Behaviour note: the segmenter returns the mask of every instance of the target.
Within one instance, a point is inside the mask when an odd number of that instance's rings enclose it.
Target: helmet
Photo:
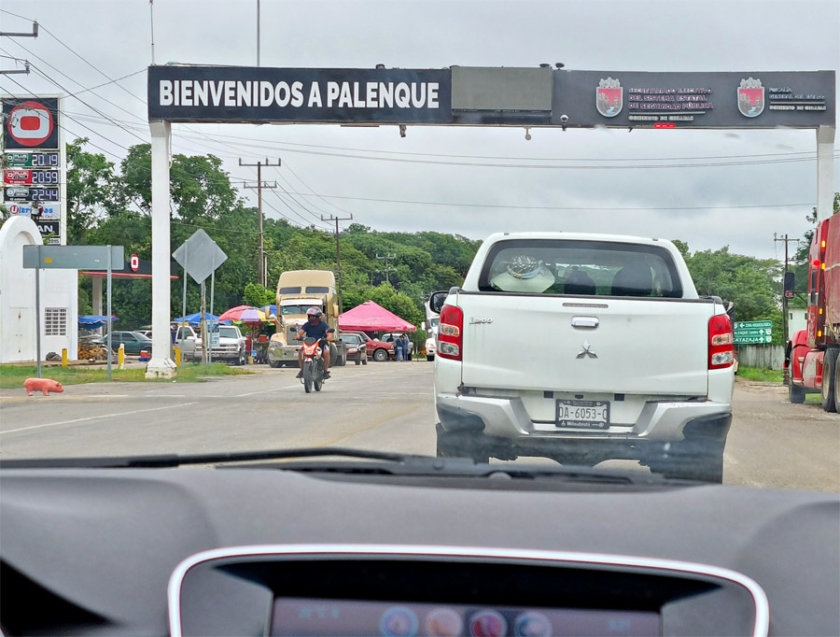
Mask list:
[[[310,323],[315,323],[319,322],[323,314],[321,310],[317,307],[312,307],[307,310],[307,316]]]

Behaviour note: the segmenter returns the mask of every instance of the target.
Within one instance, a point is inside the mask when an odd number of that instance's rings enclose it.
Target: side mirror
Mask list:
[[[439,314],[449,293],[448,291],[436,291],[431,294],[429,300],[428,304],[431,311],[437,314]]]
[[[784,286],[783,286],[785,298],[794,298],[795,282],[795,273],[791,271],[787,271],[784,276]]]

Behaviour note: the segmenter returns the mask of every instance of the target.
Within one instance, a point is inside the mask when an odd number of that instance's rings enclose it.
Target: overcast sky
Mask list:
[[[239,167],[237,160],[282,159],[282,168],[264,170],[264,179],[276,179],[280,187],[264,194],[267,216],[285,216],[298,225],[321,224],[319,216],[340,215],[379,230],[433,230],[481,238],[494,231],[521,230],[606,231],[681,239],[694,250],[723,248],[750,256],[784,258],[783,244],[774,241],[774,233],[799,238],[808,227],[804,217],[816,203],[816,137],[813,130],[731,131],[532,129],[530,142],[521,128],[409,127],[403,139],[396,127],[354,128],[331,126],[177,125],[173,126],[173,152],[219,155],[236,183],[255,178],[255,169]],[[378,63],[401,68],[445,68],[451,66],[535,66],[560,62],[572,70],[659,71],[763,71],[840,70],[840,0],[606,1],[448,1],[334,2],[261,0],[260,62],[263,67],[372,68]],[[256,0],[49,0],[0,0],[0,32],[30,31],[32,19],[42,25],[39,38],[0,37],[0,55],[30,60],[32,74],[0,76],[0,94],[78,94],[66,102],[68,137],[88,136],[94,150],[118,162],[129,146],[149,140],[146,109],[146,68],[152,61],[152,13],[155,62],[256,66]],[[0,69],[22,68],[16,61],[2,56]],[[840,159],[835,159],[835,190],[840,190]],[[243,196],[255,202],[253,191],[242,189]]]

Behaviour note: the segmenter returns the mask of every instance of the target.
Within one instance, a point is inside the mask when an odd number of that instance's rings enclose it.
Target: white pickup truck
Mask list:
[[[238,327],[230,325],[219,325],[219,344],[211,349],[211,360],[217,362],[224,362],[237,365],[244,365],[247,360],[246,339],[241,333]],[[178,327],[175,341],[175,345],[181,347],[183,360],[187,361],[191,360],[196,362],[201,360],[202,343],[200,335],[191,326],[183,325]]]
[[[731,421],[731,400],[734,384],[732,326],[719,297],[699,297],[681,254],[670,241],[613,235],[558,233],[506,233],[492,235],[479,248],[462,287],[431,295],[430,310],[440,311],[434,379],[439,456],[468,456],[479,462],[523,456],[549,457],[564,464],[593,465],[608,459],[632,459],[670,477],[722,482],[724,446]]]

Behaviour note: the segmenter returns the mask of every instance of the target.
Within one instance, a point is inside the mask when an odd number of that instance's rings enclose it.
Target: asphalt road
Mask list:
[[[434,411],[431,389],[432,363],[418,362],[391,362],[336,368],[321,393],[305,394],[294,369],[255,366],[256,374],[214,379],[201,383],[103,383],[67,386],[63,394],[27,397],[23,389],[0,389],[0,454],[1,458],[221,452],[308,446],[338,446],[426,454],[435,454]],[[733,423],[726,449],[724,482],[730,484],[800,488],[840,492],[840,415],[824,413],[818,405],[790,405],[784,387],[747,381],[737,379]],[[601,466],[638,468],[637,463],[612,461]]]

